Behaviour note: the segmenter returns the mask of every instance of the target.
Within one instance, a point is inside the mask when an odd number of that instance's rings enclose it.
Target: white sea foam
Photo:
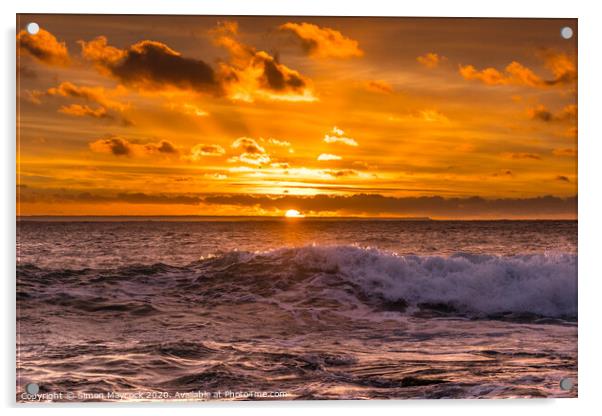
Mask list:
[[[344,279],[361,287],[366,294],[379,296],[390,301],[404,300],[411,306],[427,303],[449,305],[466,313],[487,315],[499,313],[530,313],[551,317],[577,317],[577,256],[573,254],[547,254],[504,256],[459,254],[447,257],[435,256],[401,256],[380,250],[350,246],[308,246],[294,249],[282,249],[256,254],[261,257],[269,256],[271,263],[280,261],[319,271],[334,271]]]

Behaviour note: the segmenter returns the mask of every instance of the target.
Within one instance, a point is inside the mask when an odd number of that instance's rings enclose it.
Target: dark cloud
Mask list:
[[[174,145],[169,142],[164,140],[165,141],[161,141],[159,146],[155,148],[157,151],[161,153],[173,154],[178,153],[177,149],[174,146]]]
[[[576,120],[577,116],[577,105],[569,105],[565,106],[562,110],[557,113],[554,113],[542,105],[539,105],[527,111],[528,115],[533,119],[545,122],[561,121],[572,120]]]
[[[277,91],[287,90],[285,89],[299,90],[305,87],[305,82],[301,77],[294,73],[288,74],[280,68],[275,60],[265,57],[262,59],[264,68],[264,82],[267,87]]]
[[[83,57],[95,63],[102,70],[118,80],[125,85],[146,89],[164,89],[171,86],[176,88],[215,93],[219,91],[219,83],[213,68],[202,60],[184,57],[163,43],[147,40],[136,43],[124,50],[109,46],[106,38],[101,36],[89,42],[80,41]]]
[[[90,148],[94,151],[99,152],[110,153],[116,156],[130,156],[133,152],[131,144],[127,140],[117,137],[107,137],[109,138],[100,139],[94,142],[90,143]]]
[[[257,143],[254,139],[245,137],[237,138],[232,144],[233,149],[239,149],[249,154],[262,154],[266,153],[265,149]]]
[[[121,193],[116,195],[115,200],[136,204],[172,204],[193,205],[197,205],[202,201],[198,196],[178,195],[155,194],[151,195],[142,193]]]
[[[80,41],[83,57],[94,64],[100,72],[116,79],[124,85],[145,90],[167,90],[171,88],[228,97],[233,100],[252,102],[257,100],[315,101],[314,97],[306,79],[298,72],[280,63],[276,57],[242,43],[237,39],[238,27],[235,22],[224,22],[210,32],[216,44],[227,49],[231,55],[229,61],[220,61],[215,69],[203,60],[183,56],[162,42],[144,40],[122,49],[109,45],[106,37],[101,36],[89,42]]]
[[[50,189],[28,188],[21,191],[19,196],[21,202],[30,203],[46,202],[67,203],[109,203],[122,202],[134,204],[167,204],[190,205],[197,205],[203,201],[199,196],[195,195],[161,194],[148,194],[137,192],[117,192],[102,190],[98,192],[81,191],[61,189]]]
[[[566,176],[562,175],[558,175],[556,178],[556,180],[564,182],[570,182],[570,179]]]
[[[546,122],[548,122],[554,120],[554,115],[547,109],[543,106],[539,106],[537,107],[529,110],[528,112],[531,118]]]
[[[158,154],[169,155],[173,155],[178,154],[178,151],[172,143],[166,140],[162,140],[157,143],[150,142],[146,143],[141,143],[136,140],[130,140],[116,136],[110,136],[108,137],[99,139],[90,143],[89,146],[92,151],[99,153],[108,153],[117,156],[137,156],[146,157]]]

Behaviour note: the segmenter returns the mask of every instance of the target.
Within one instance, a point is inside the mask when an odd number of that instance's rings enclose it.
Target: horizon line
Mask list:
[[[155,218],[200,218],[236,218],[261,219],[272,220],[277,219],[293,221],[302,220],[352,219],[355,220],[387,220],[414,221],[418,222],[423,221],[578,221],[578,218],[540,218],[536,217],[520,218],[509,218],[505,217],[495,218],[476,218],[472,217],[462,218],[434,218],[426,216],[389,216],[385,217],[379,216],[310,216],[296,217],[292,218],[279,215],[206,215],[200,214],[178,215],[74,215],[67,215],[44,214],[40,215],[17,215],[15,220],[25,220],[23,221],[38,219],[63,219],[72,218],[76,219],[97,218],[109,219],[128,218],[150,219]]]

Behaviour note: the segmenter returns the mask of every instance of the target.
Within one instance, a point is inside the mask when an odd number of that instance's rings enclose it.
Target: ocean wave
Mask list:
[[[450,256],[425,256],[401,255],[376,249],[353,246],[312,246],[285,248],[261,252],[233,251],[209,256],[185,267],[174,267],[162,264],[148,265],[132,265],[113,269],[47,270],[28,265],[17,266],[19,301],[57,299],[57,290],[68,291],[71,285],[77,288],[69,296],[82,296],[82,291],[90,290],[90,296],[83,301],[93,299],[92,295],[111,293],[113,286],[128,284],[128,290],[136,283],[146,298],[183,295],[198,295],[208,305],[254,302],[276,302],[285,309],[312,308],[340,310],[359,304],[381,311],[418,314],[422,313],[496,318],[530,316],[570,319],[577,319],[577,254],[556,253],[506,256],[460,253]],[[115,299],[115,307],[105,298],[101,307],[87,306],[89,310],[113,312],[124,309],[123,299]],[[75,301],[62,295],[67,306]],[[128,298],[128,308],[136,301]]]

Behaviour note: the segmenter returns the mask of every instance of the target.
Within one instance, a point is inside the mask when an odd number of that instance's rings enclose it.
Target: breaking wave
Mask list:
[[[133,265],[112,269],[59,270],[41,269],[31,265],[18,265],[18,297],[23,301],[36,301],[76,305],[85,311],[106,312],[131,310],[139,314],[160,310],[163,297],[192,296],[208,305],[248,302],[277,302],[289,311],[298,308],[326,308],[343,311],[359,305],[381,311],[395,311],[401,313],[429,313],[437,315],[457,315],[479,318],[503,318],[507,316],[534,316],[575,320],[577,316],[577,255],[560,253],[504,256],[459,253],[451,256],[425,256],[401,255],[376,249],[353,246],[313,246],[285,248],[261,252],[230,251],[205,258],[184,267],[174,267],[163,264],[147,265]],[[120,298],[112,293],[126,293],[144,294],[144,303],[135,297]]]

